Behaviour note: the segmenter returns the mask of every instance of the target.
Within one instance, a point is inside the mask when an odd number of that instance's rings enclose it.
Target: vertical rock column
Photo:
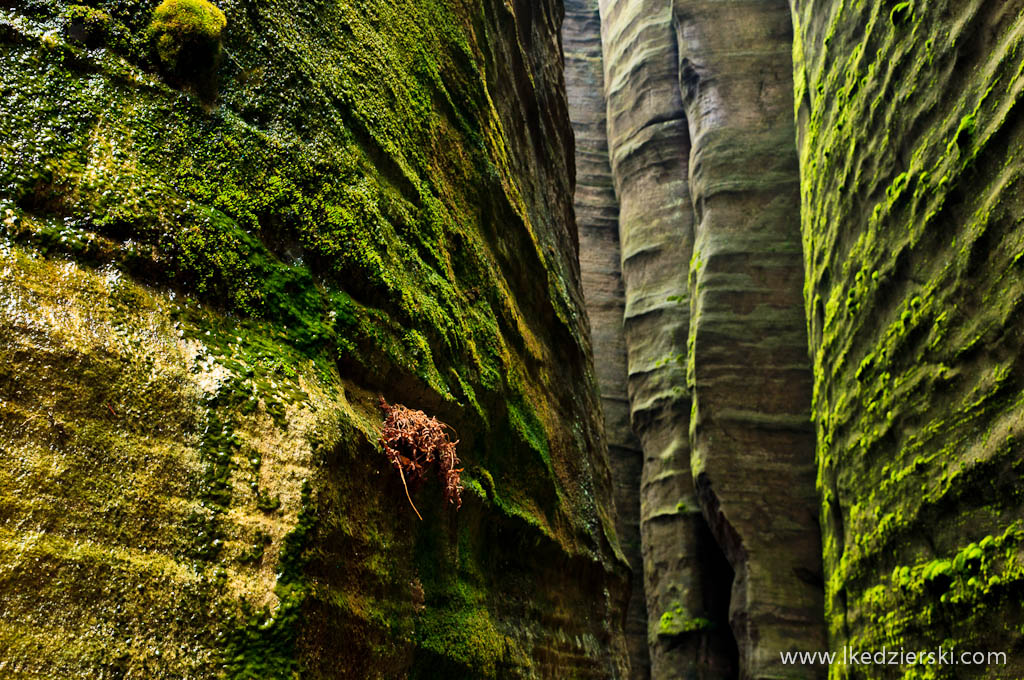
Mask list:
[[[802,263],[799,224],[798,170],[792,117],[791,24],[785,0],[710,2],[675,0],[673,10],[678,42],[678,67],[691,141],[690,185],[696,216],[693,256],[690,266],[690,326],[688,374],[692,394],[692,470],[705,515],[735,572],[729,618],[739,646],[741,678],[819,677],[820,669],[781,665],[779,651],[821,649],[824,645],[820,548],[814,475],[813,440],[809,417],[811,378],[802,305]]]
[[[688,415],[691,408],[681,362],[689,323],[686,272],[692,249],[692,210],[687,183],[688,133],[677,82],[670,3],[665,0],[605,1],[601,3],[609,150],[616,191],[620,201],[619,223],[625,299],[624,327],[628,360],[628,384],[632,424],[642,443],[644,456],[640,503],[640,520],[652,677],[662,679],[692,677],[729,677],[729,635],[724,625],[713,627],[715,589],[703,579],[709,557],[717,554],[697,505],[689,467]]]
[[[631,428],[627,387],[626,351],[623,331],[624,293],[621,275],[618,224],[619,213],[608,155],[599,9],[597,0],[567,0],[562,31],[569,110],[575,136],[576,185],[575,190],[575,208],[580,244],[580,268],[587,312],[590,320],[595,368],[601,396],[617,514],[616,529],[622,549],[633,571],[633,576],[625,626],[632,678],[642,680],[650,676],[650,665],[647,642],[647,620],[640,538],[640,484],[643,459],[640,444]]]

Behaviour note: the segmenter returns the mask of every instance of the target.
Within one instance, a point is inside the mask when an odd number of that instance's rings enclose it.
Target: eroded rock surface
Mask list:
[[[693,260],[690,265],[691,317],[688,378],[693,392],[692,469],[701,500],[715,536],[735,570],[730,617],[740,654],[742,678],[809,678],[824,674],[821,668],[783,666],[780,651],[821,649],[825,645],[812,431],[809,419],[811,378],[801,301],[802,281],[797,158],[793,148],[792,87],[788,71],[792,30],[787,2],[698,2],[675,0],[673,9],[678,42],[679,74],[692,143],[689,177],[696,218]]]
[[[649,677],[648,627],[640,533],[642,450],[631,426],[627,382],[626,347],[623,331],[624,293],[621,272],[619,237],[619,213],[608,153],[607,126],[599,10],[597,0],[571,0],[566,3],[566,14],[562,30],[569,109],[575,137],[576,174],[575,209],[579,235],[579,253],[582,282],[591,329],[595,370],[599,387],[615,495],[616,531],[633,573],[631,593],[627,608],[626,634],[630,653],[631,677],[640,680]]]
[[[697,502],[690,473],[689,419],[690,399],[680,354],[684,353],[689,322],[686,271],[692,252],[693,222],[687,175],[689,140],[676,74],[671,7],[665,2],[603,2],[601,6],[610,160],[620,205],[619,225],[625,301],[624,328],[628,359],[630,411],[634,429],[642,443],[644,456],[640,519],[652,678],[680,678],[720,671],[726,677],[731,663],[721,595],[706,567],[717,555]]]
[[[802,179],[802,224],[807,276],[806,301],[815,371],[814,396],[826,579],[826,610],[832,647],[993,650],[1020,650],[1024,577],[1021,479],[1023,303],[1021,166],[1024,124],[1018,113],[1024,83],[1020,56],[1024,3],[983,1],[871,4],[802,0],[795,3],[795,82]],[[1024,657],[1010,651],[1004,665],[987,663],[951,668],[876,669],[873,677],[1018,677],[1024,674]]]
[[[832,647],[1011,650],[1020,646],[1021,528],[1019,492],[1022,295],[1019,164],[1024,128],[1016,111],[1024,85],[1019,58],[1024,2],[849,3],[830,0],[731,2],[608,0],[601,4],[609,150],[620,212],[630,405],[646,457],[641,512],[653,677],[703,671],[685,645],[660,648],[653,624],[675,577],[707,592],[707,569],[688,560],[702,552],[679,512],[654,513],[667,497],[687,498],[693,483],[717,541],[735,571],[729,614],[743,678],[820,677],[826,668],[780,666],[778,651],[822,648],[821,589],[824,578],[824,615]],[[1011,651],[1003,665],[832,668],[831,677],[1017,677],[1022,667]],[[807,411],[817,429],[817,499]],[[693,480],[679,470],[680,451],[690,446]],[[672,373],[674,356],[687,364],[688,388]],[[819,564],[815,513],[820,510],[825,574]],[[802,265],[805,314],[799,314]],[[664,304],[669,296],[684,303],[678,310]],[[685,267],[689,282],[671,276]]]
[[[779,651],[822,649],[824,643],[820,550],[810,419],[810,372],[803,315],[797,157],[794,150],[789,15],[785,3],[609,0],[600,4],[609,155],[618,203],[630,412],[645,455],[641,491],[641,526],[652,677],[806,677],[817,669],[781,667]],[[595,145],[585,135],[581,163],[593,166]],[[597,221],[584,205],[579,223]],[[581,240],[584,262],[591,245]]]
[[[69,2],[0,3],[0,220],[0,672],[6,678],[213,677],[307,678],[625,677],[628,662],[621,625],[628,580],[611,525],[612,494],[580,286],[572,218],[571,140],[559,49],[560,4],[551,0],[483,3],[283,0],[223,3],[227,21],[219,70],[201,83],[163,77],[147,42],[148,3],[98,3],[97,32],[83,46],[69,27]],[[397,477],[376,446],[379,395],[438,416],[457,431],[465,486],[461,511],[444,505],[434,482],[412,491],[424,522],[414,516]]]

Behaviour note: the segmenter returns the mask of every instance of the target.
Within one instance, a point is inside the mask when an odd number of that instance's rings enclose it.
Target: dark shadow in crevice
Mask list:
[[[729,622],[729,614],[732,588],[735,574],[725,555],[711,534],[706,522],[701,522],[700,540],[703,547],[700,557],[704,588],[703,594],[705,611],[712,624],[701,643],[700,656],[703,667],[707,669],[709,678],[732,680],[739,677],[739,653],[738,646]]]

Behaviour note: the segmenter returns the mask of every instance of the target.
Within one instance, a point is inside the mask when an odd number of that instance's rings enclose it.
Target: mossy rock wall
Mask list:
[[[627,665],[621,626],[628,579],[610,518],[611,491],[575,254],[570,144],[558,33],[562,9],[555,1],[236,0],[219,4],[227,17],[218,68],[199,82],[162,75],[146,31],[155,2],[96,0],[86,5],[110,18],[84,45],[68,24],[83,12],[57,0],[0,1],[0,472],[0,666],[8,678],[277,678],[621,677]],[[461,511],[444,505],[436,482],[415,493],[420,523],[377,444],[378,395],[439,417],[457,430],[466,487]]]
[[[1021,602],[1024,589],[1022,462],[1024,427],[1024,360],[1019,348],[1024,334],[1024,231],[1021,227],[1024,124],[1018,108],[1024,88],[1023,2],[952,1],[874,2],[803,0],[795,2],[795,94],[802,181],[802,224],[806,272],[805,294],[815,378],[814,412],[826,575],[826,613],[833,648],[931,650],[1006,652],[1007,664],[831,667],[833,678],[1010,678],[1024,675]]]

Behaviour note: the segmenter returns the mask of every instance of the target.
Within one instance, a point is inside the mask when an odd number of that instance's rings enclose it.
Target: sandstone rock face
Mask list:
[[[824,643],[817,501],[814,483],[813,436],[809,421],[811,379],[801,302],[802,282],[797,159],[793,149],[792,88],[787,69],[792,26],[785,1],[707,3],[676,0],[673,6],[682,92],[692,145],[689,174],[695,216],[693,256],[690,266],[691,313],[688,378],[692,391],[692,470],[704,511],[735,572],[730,615],[744,678],[818,677],[824,670],[781,665],[779,651],[823,649]]]
[[[623,330],[624,296],[620,259],[618,207],[608,154],[607,127],[599,10],[597,0],[571,0],[565,3],[565,18],[562,29],[567,95],[575,139],[576,186],[575,191],[575,211],[578,228],[581,277],[591,329],[595,369],[601,397],[615,496],[617,534],[633,575],[625,629],[630,655],[631,677],[641,680],[650,676],[647,634],[648,630],[640,536],[642,449],[631,427],[627,382],[626,350]]]
[[[622,623],[629,583],[612,524],[612,489],[582,297],[572,214],[571,139],[558,42],[562,7],[553,0],[486,0],[482,3],[288,0],[223,3],[227,19],[220,69],[201,82],[162,75],[146,41],[148,3],[105,3],[90,45],[75,43],[66,2],[42,0],[0,4],[0,452],[0,673],[6,678],[369,678],[626,677],[628,662]],[[457,431],[465,487],[461,511],[444,505],[436,481],[411,491],[424,521],[416,520],[397,477],[375,444],[381,421],[377,395],[438,416]]]
[[[1024,81],[1020,68],[1021,2],[850,3],[802,0],[795,2],[794,81],[802,180],[802,224],[806,266],[806,303],[814,365],[814,407],[826,577],[826,609],[832,647],[935,649],[998,651],[1020,649],[1022,569],[1021,435],[1024,382],[1020,345],[1024,336],[1020,156],[1024,148],[1024,121],[1017,113]],[[1024,658],[1010,651],[1006,664],[957,665],[955,678],[1021,677]],[[905,675],[896,669],[876,669],[871,677],[933,677],[919,665]],[[953,677],[944,667],[934,677]]]
[[[707,568],[717,555],[698,506],[689,467],[689,398],[680,353],[684,352],[689,322],[686,270],[692,251],[693,224],[687,177],[688,132],[677,83],[671,8],[666,2],[603,2],[601,6],[610,160],[620,204],[619,223],[623,282],[625,290],[624,329],[628,360],[630,409],[633,426],[642,443],[644,455],[640,519],[652,678],[727,677],[732,662],[721,594]]]
[[[640,518],[652,677],[817,677],[820,669],[781,667],[779,652],[823,648],[821,565],[809,406],[811,381],[803,313],[798,181],[791,102],[789,13],[785,3],[609,0],[600,4],[609,157],[618,202],[630,412],[644,455]],[[573,109],[582,141],[576,153],[580,167],[592,168],[603,141],[589,129],[596,116]],[[593,211],[595,193],[577,191],[577,210],[582,235],[612,212]],[[581,67],[566,72],[582,103],[596,79]],[[581,260],[586,263],[597,246],[581,238]],[[585,289],[610,289],[585,279]]]

